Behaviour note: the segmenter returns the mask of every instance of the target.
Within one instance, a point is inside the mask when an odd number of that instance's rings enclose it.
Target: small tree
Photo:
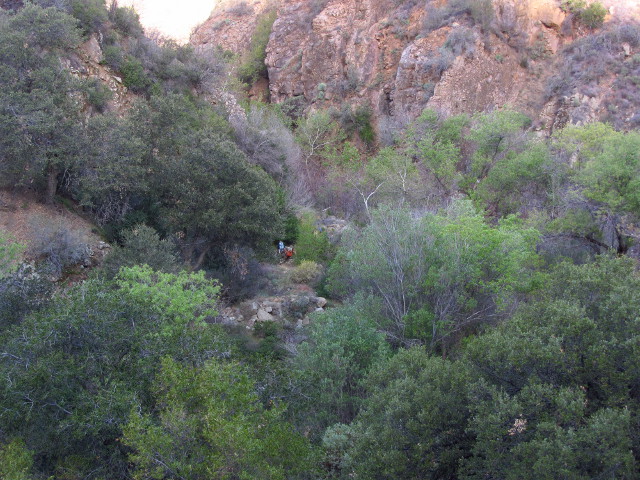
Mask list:
[[[389,350],[382,333],[376,331],[375,324],[367,315],[366,301],[359,301],[352,305],[334,309],[315,316],[312,322],[308,341],[299,346],[299,354],[293,363],[301,394],[292,408],[296,411],[300,423],[306,428],[310,428],[316,438],[323,434],[324,430],[333,423],[348,423],[353,420],[359,409],[364,397],[363,381],[365,376],[374,365],[389,355]]]
[[[24,249],[21,245],[11,242],[9,236],[0,231],[0,279],[6,275],[11,273],[16,267],[16,263],[20,255]]]
[[[588,28],[595,29],[601,27],[608,12],[608,10],[599,2],[593,2],[585,9],[580,13],[580,19]]]
[[[157,383],[159,398],[159,416],[143,415],[134,409],[125,430],[125,443],[135,451],[129,457],[135,468],[135,478],[184,478],[195,479],[255,478],[279,480],[298,473],[307,473],[311,468],[311,450],[307,441],[282,419],[283,407],[273,405],[268,409],[261,405],[251,380],[237,364],[212,361],[197,369],[179,365],[169,359],[164,359]]]
[[[133,228],[123,232],[123,246],[113,246],[113,251],[106,257],[101,267],[102,271],[110,278],[114,277],[122,267],[132,267],[138,265],[147,265],[157,271],[168,273],[176,273],[180,268],[180,264],[174,244],[166,239],[161,239],[157,232],[152,228],[144,225],[138,225]]]

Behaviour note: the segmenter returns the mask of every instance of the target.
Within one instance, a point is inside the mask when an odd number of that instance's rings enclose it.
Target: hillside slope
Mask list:
[[[549,130],[570,122],[579,123],[590,120],[611,120],[624,129],[632,125],[632,108],[619,108],[620,98],[615,91],[621,74],[628,76],[629,66],[640,42],[636,32],[620,32],[621,27],[640,18],[639,2],[609,0],[601,3],[607,8],[604,29],[587,27],[578,14],[562,8],[560,0],[495,0],[491,2],[387,0],[326,0],[320,1],[282,0],[278,5],[278,13],[269,41],[266,58],[271,101],[300,104],[306,108],[339,107],[345,103],[370,106],[377,118],[403,123],[414,118],[427,106],[449,114],[491,110],[508,104],[537,120],[539,128]],[[273,2],[262,0],[243,2],[228,0],[215,9],[210,18],[194,31],[191,40],[194,45],[215,44],[239,54],[249,44],[256,21]],[[575,66],[590,74],[567,80]],[[631,81],[625,97],[638,98],[635,83]],[[585,65],[583,59],[590,51],[595,56]],[[579,41],[579,56],[571,45]]]

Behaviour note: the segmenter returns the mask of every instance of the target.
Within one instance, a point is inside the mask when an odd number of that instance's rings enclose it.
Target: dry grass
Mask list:
[[[9,192],[0,190],[0,230],[9,234],[18,242],[28,249],[33,246],[34,232],[34,225],[54,227],[63,226],[70,231],[76,232],[81,237],[85,237],[90,245],[95,245],[100,241],[100,237],[92,231],[93,226],[90,222],[58,205],[51,206],[39,203],[30,195]]]

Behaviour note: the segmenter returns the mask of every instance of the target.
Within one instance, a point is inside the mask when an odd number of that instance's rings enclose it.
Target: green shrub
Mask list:
[[[71,5],[71,14],[77,19],[84,34],[87,35],[98,31],[105,23],[108,19],[107,11],[103,0],[72,0]]]
[[[560,7],[564,12],[569,13],[578,13],[586,8],[586,0],[562,0]]]
[[[580,21],[586,26],[593,29],[601,27],[604,23],[604,19],[607,13],[607,9],[599,2],[594,2],[585,9],[580,13]]]
[[[147,265],[155,270],[170,273],[175,273],[179,271],[181,266],[176,250],[175,245],[166,239],[162,239],[154,229],[145,225],[138,225],[122,233],[123,243],[122,247],[115,245],[111,253],[105,258],[101,270],[108,278],[113,278],[117,274],[121,267],[132,267],[138,265]]]
[[[288,245],[296,243],[298,239],[299,233],[299,221],[297,217],[293,214],[289,214],[286,218],[284,227],[285,231],[283,242]]]
[[[365,105],[358,106],[354,109],[350,104],[344,104],[339,111],[331,115],[339,121],[340,125],[348,136],[350,136],[357,132],[362,141],[371,146],[375,141],[375,131],[371,122],[372,114],[371,106]]]
[[[117,30],[125,36],[137,38],[141,37],[145,33],[140,22],[139,16],[133,7],[119,7],[114,3],[109,12],[109,17]]]
[[[601,27],[608,10],[599,2],[594,2],[587,6],[586,0],[563,0],[559,8],[568,13],[574,14],[579,21],[589,28],[593,29]]]
[[[367,106],[360,106],[356,108],[354,115],[356,127],[361,140],[370,146],[375,142],[375,132],[371,122],[372,115],[371,108]]]
[[[134,57],[128,56],[124,61],[120,70],[123,77],[123,84],[128,88],[137,93],[141,93],[145,91],[150,87],[152,83],[147,74],[141,62]]]
[[[85,90],[87,97],[87,102],[95,108],[98,112],[102,113],[106,108],[108,103],[114,95],[100,80],[93,78],[86,83]]]
[[[261,77],[266,77],[266,67],[265,63],[266,53],[266,49],[273,24],[277,14],[276,10],[269,10],[261,15],[257,21],[256,29],[253,35],[249,51],[241,64],[238,68],[238,76],[241,81],[250,84],[254,82]]]
[[[124,62],[124,52],[119,46],[115,45],[110,45],[103,48],[103,58],[101,63],[105,64],[112,68],[113,70],[120,71]]]
[[[327,263],[333,256],[333,248],[328,239],[326,232],[318,230],[315,224],[315,218],[313,214],[306,214],[300,219],[298,240],[296,244],[296,251],[295,260],[296,264],[301,264],[303,261],[308,260],[323,264]]]
[[[311,285],[317,282],[322,274],[323,268],[314,261],[304,260],[291,272],[291,281],[294,283],[309,284]]]
[[[26,444],[21,440],[16,439],[4,445],[0,445],[0,478],[7,480],[25,480],[33,478],[30,474],[33,464],[33,453],[27,449]]]

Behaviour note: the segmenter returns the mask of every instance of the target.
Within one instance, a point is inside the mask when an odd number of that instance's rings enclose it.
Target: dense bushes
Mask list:
[[[108,18],[108,16],[104,0],[70,0],[70,13],[77,19],[84,34],[87,35],[94,33],[100,30],[106,22]]]
[[[3,434],[23,438],[34,455],[39,469],[50,474],[65,469],[82,476],[94,472],[110,478],[124,478],[128,467],[127,452],[120,447],[119,439],[134,403],[147,412],[152,405],[154,396],[152,387],[155,375],[159,372],[161,358],[170,358],[192,365],[202,365],[207,359],[218,358],[230,347],[219,327],[205,324],[204,319],[215,313],[215,301],[219,288],[201,275],[184,274],[176,275],[156,273],[147,268],[137,267],[123,271],[115,282],[91,281],[70,290],[47,309],[37,312],[9,330],[2,330],[2,349],[12,355],[4,356],[0,365],[3,375],[13,378],[11,385],[3,383],[0,389],[0,402],[3,406]]]
[[[52,284],[31,267],[12,268],[18,249],[0,237],[0,477],[21,479],[42,478],[333,478],[636,478],[638,461],[638,321],[640,283],[635,262],[622,255],[636,255],[640,200],[640,136],[601,124],[566,128],[547,140],[533,137],[529,118],[510,109],[448,118],[428,109],[377,153],[370,109],[347,106],[340,113],[318,112],[298,120],[295,136],[278,111],[252,105],[233,125],[194,94],[215,78],[219,63],[208,63],[189,48],[144,39],[133,11],[111,8],[109,18],[118,29],[103,35],[105,62],[121,73],[125,84],[143,94],[126,114],[108,114],[107,92],[59,73],[57,56],[80,41],[75,21],[62,11],[29,5],[17,13],[1,13],[0,155],[4,183],[44,190],[48,184],[81,203],[116,244],[101,269],[82,284],[52,293]],[[231,302],[255,296],[265,277],[261,258],[282,237],[298,251],[289,279],[314,284],[331,263],[321,287],[342,305],[313,315],[307,329],[260,323],[251,339],[231,340],[218,325],[218,295]],[[570,46],[567,78],[594,73],[570,68],[593,63],[602,73],[615,64],[623,40],[635,48],[640,42],[637,27],[623,25]],[[39,228],[30,253],[57,275],[83,258],[85,241],[60,228]],[[314,213],[293,217],[290,198],[328,206],[354,219],[335,248]],[[487,2],[450,1],[434,13],[447,23],[457,14],[486,28],[492,17]],[[477,38],[464,26],[450,30],[441,58],[428,68],[438,73],[456,55],[471,54]],[[301,321],[316,302],[311,293],[282,299],[283,316]],[[254,79],[270,27],[266,19],[246,77]],[[94,106],[87,120],[69,98],[86,98]],[[105,27],[101,14],[83,21],[84,33]],[[630,83],[640,62],[630,57],[623,64]],[[562,254],[578,259],[581,265],[563,263]],[[613,248],[619,256],[597,256]],[[406,1],[403,16],[417,3]],[[349,89],[360,81],[351,74]],[[251,344],[238,353],[237,343]],[[234,13],[245,14],[242,2]]]
[[[301,263],[306,260],[315,262],[325,264],[331,259],[333,253],[333,249],[328,239],[327,233],[318,228],[316,224],[316,219],[314,215],[310,213],[305,213],[300,220],[296,245],[296,263]]]
[[[626,312],[636,308],[640,286],[633,261],[603,257],[593,264],[580,266],[562,265],[552,273],[549,283],[530,305],[523,306],[513,317],[496,328],[463,343],[453,359],[431,357],[419,348],[399,351],[387,361],[376,363],[361,382],[361,407],[353,422],[329,427],[323,439],[327,462],[335,478],[372,477],[381,474],[388,478],[516,478],[530,479],[555,478],[559,472],[580,478],[614,475],[618,478],[634,478],[637,472],[638,437],[633,434],[640,405],[636,393],[638,359],[631,353],[638,336],[636,320]],[[324,352],[318,343],[317,356]]]
[[[582,23],[589,28],[594,29],[602,26],[604,19],[608,12],[606,8],[599,2],[594,2],[587,5],[586,0],[563,0],[561,3],[561,8],[566,12],[574,14],[578,19]]]
[[[126,37],[140,38],[144,33],[140,21],[139,16],[135,10],[131,7],[118,7],[116,2],[112,2],[109,8],[108,14],[115,27],[120,33]]]

